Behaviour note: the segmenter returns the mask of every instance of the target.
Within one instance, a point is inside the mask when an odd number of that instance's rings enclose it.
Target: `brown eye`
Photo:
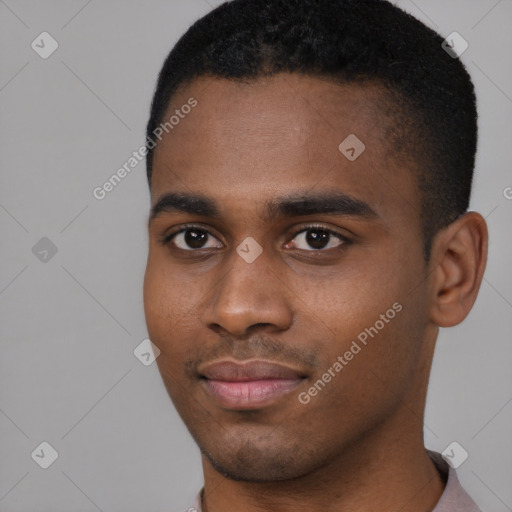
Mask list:
[[[310,251],[315,250],[324,250],[340,246],[348,241],[345,237],[331,230],[319,227],[310,227],[295,234],[293,240],[293,244],[297,249]]]
[[[212,248],[217,248],[222,247],[221,243],[211,245],[210,239],[212,240],[217,240],[208,230],[191,227],[189,228],[183,229],[166,237],[165,243],[170,243],[179,249],[187,251],[191,251],[199,249]]]

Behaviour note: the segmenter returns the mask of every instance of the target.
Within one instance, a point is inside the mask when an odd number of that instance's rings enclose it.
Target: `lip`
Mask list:
[[[270,405],[299,386],[305,377],[303,373],[290,367],[273,362],[258,360],[252,360],[244,362],[236,362],[232,360],[223,360],[203,366],[198,370],[207,393],[221,406],[228,409],[239,410],[257,409]]]

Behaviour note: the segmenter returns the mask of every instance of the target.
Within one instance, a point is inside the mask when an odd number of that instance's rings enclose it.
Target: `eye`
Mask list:
[[[346,243],[350,242],[346,237],[336,232],[321,226],[310,226],[295,233],[292,242],[287,244],[289,249],[289,244],[293,242],[293,247],[302,250],[310,251],[330,249],[341,246]]]
[[[349,239],[341,234],[322,226],[309,226],[294,233],[292,240],[284,247],[287,249],[293,248],[308,251],[321,251],[338,247],[350,243]],[[189,226],[165,235],[160,240],[163,245],[171,245],[175,248],[185,251],[192,252],[204,249],[211,249],[222,248],[223,244],[207,229],[197,226]]]
[[[191,251],[202,249],[218,248],[222,247],[222,243],[212,244],[213,240],[217,240],[207,229],[191,226],[193,227],[182,228],[181,230],[165,235],[161,241],[164,245],[171,244],[180,250]]]

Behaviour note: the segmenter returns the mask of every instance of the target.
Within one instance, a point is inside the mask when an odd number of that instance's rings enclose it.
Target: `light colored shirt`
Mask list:
[[[427,450],[427,452],[437,468],[446,484],[444,491],[432,512],[482,512],[481,510],[463,488],[458,479],[456,472],[443,458],[439,453]],[[202,512],[201,497],[203,491],[202,488],[191,505],[185,512]]]

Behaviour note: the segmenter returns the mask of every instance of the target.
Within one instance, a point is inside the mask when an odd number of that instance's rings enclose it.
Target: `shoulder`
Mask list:
[[[447,463],[440,453],[427,450],[427,452],[446,482],[446,487],[438,503],[432,512],[482,512],[481,510],[461,485],[456,472],[454,468]]]

